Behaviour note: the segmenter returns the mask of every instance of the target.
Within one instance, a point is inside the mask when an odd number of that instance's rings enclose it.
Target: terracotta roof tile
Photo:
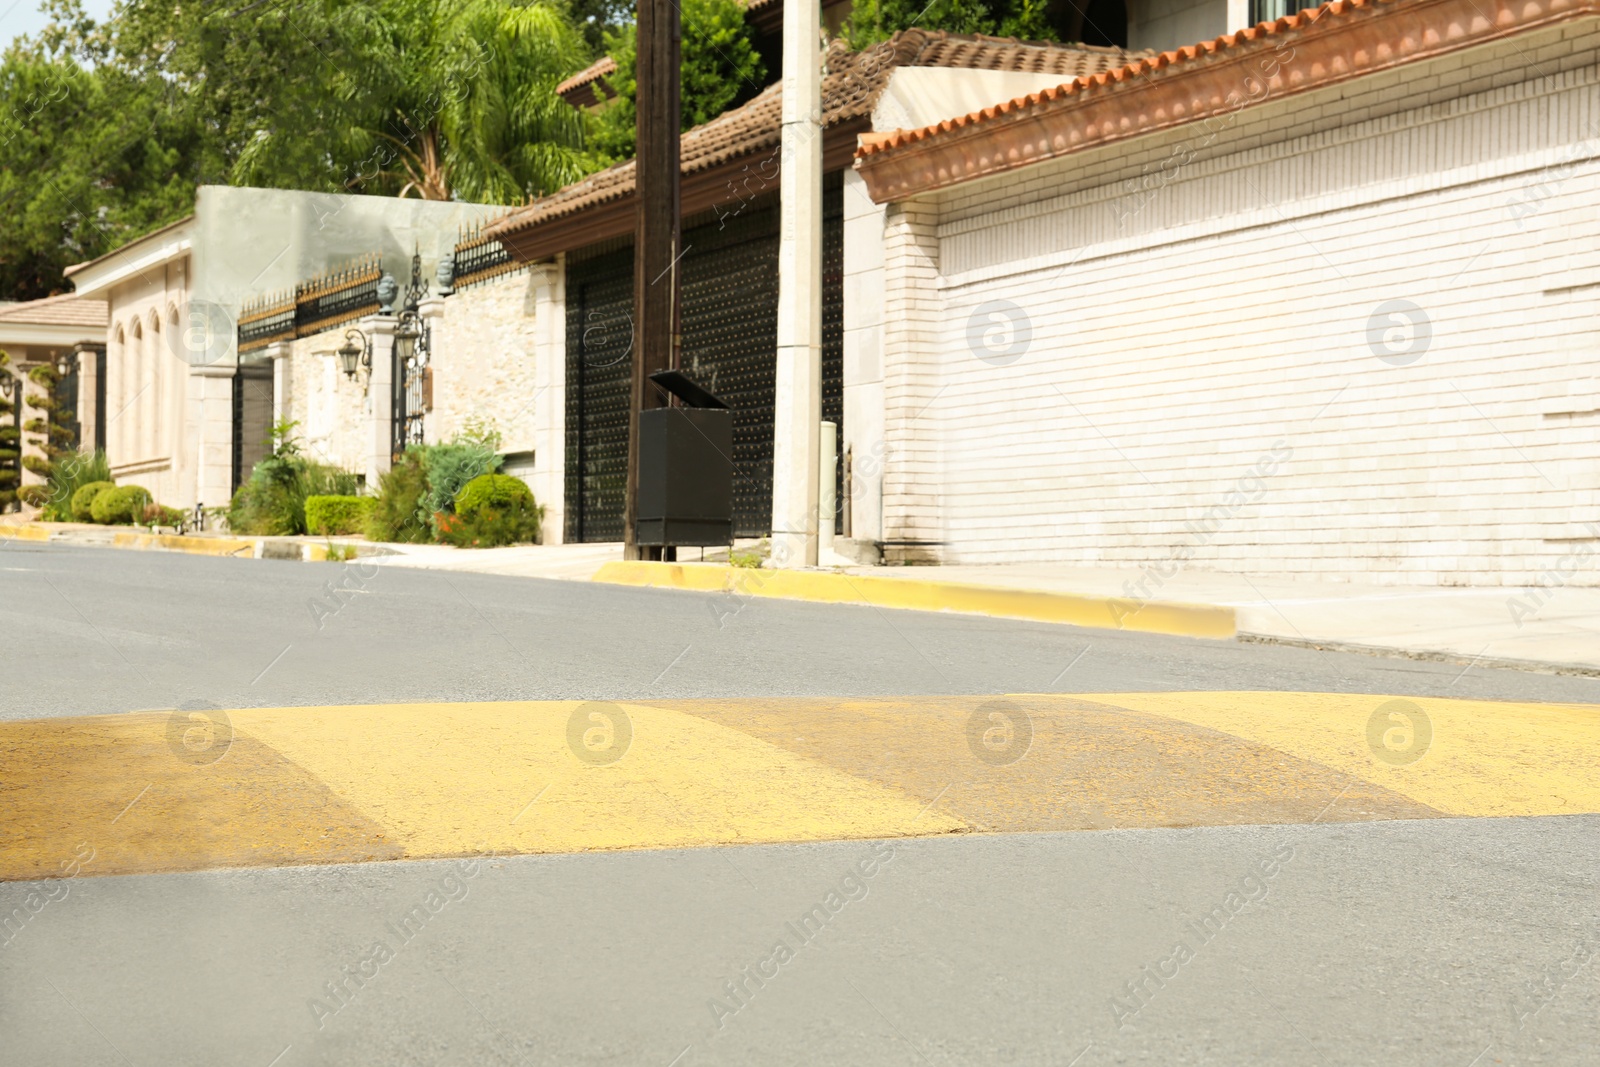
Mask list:
[[[560,83],[556,88],[557,95],[565,96],[573,90],[589,84],[616,71],[616,65],[613,59],[608,55],[602,57],[588,67]]]
[[[1379,0],[1336,0],[1330,3],[1208,41],[1159,54],[1146,53],[1115,69],[1082,73],[1058,87],[1053,87],[919,129],[863,134],[857,156],[861,158],[888,151],[982,122],[1116,85],[1273,35],[1312,25],[1328,14],[1342,15],[1358,9],[1374,6]]]
[[[1130,57],[1151,55],[1126,50],[911,29],[862,52],[854,52],[837,39],[828,47],[822,93],[825,126],[868,117],[896,67],[905,66],[1057,73],[1068,79],[1126,65]],[[691,174],[780,144],[781,84],[773,84],[751,100],[683,134],[680,149],[681,173]],[[631,195],[635,187],[634,161],[628,160],[584,179],[509,215],[486,230],[492,236],[523,230]]]
[[[108,321],[107,305],[104,301],[78,298],[76,294],[70,293],[31,301],[0,306],[0,324],[16,324],[62,326],[76,326],[105,328]]]

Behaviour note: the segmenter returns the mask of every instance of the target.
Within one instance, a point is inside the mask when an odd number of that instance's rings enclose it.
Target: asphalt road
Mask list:
[[[244,1065],[713,1064],[1438,1064],[1591,1064],[1600,1045],[1600,816],[1570,816],[994,835],[405,862],[105,877],[0,886],[0,914],[48,888],[51,899],[10,926],[0,956],[0,1064]],[[1268,689],[1600,703],[1600,680],[1010,622],[479,576],[191,557],[12,544],[0,552],[0,614],[7,679],[0,714],[11,719],[174,707],[192,701],[231,707],[449,700]]]
[[[14,718],[175,708],[194,701],[226,708],[449,700],[561,699],[634,700],[712,696],[879,695],[1180,690],[1294,690],[1600,704],[1600,680],[1440,663],[935,614],[371,566],[226,559],[16,543],[0,549],[0,629],[13,671],[0,700],[0,716]]]

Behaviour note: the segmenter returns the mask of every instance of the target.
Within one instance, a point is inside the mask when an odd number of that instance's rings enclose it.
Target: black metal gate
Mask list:
[[[779,213],[776,196],[750,202],[737,216],[685,228],[681,275],[681,367],[692,378],[728,403],[733,412],[734,531],[740,537],[767,536],[771,531]],[[570,541],[622,541],[626,473],[629,385],[632,350],[632,244],[568,262],[567,283],[566,539]],[[836,173],[824,181],[822,389],[823,419],[842,425],[842,179]]]
[[[232,382],[232,487],[234,492],[248,478],[255,465],[270,454],[273,404],[273,373],[270,361],[251,362],[243,358],[236,367]]]
[[[623,541],[623,514],[626,483],[629,396],[632,347],[633,250],[630,242],[622,248],[569,264],[567,271],[567,406],[565,440],[566,541]]]

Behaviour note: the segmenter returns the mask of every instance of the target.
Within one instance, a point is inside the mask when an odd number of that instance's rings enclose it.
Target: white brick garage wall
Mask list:
[[[1039,560],[1473,584],[1530,582],[1600,530],[1600,100],[1593,28],[1560,29],[1243,111],[1233,123],[1195,126],[962,186],[893,209],[887,232],[887,308],[936,305],[935,322],[890,322],[885,329],[886,539],[943,541],[928,554],[953,562]],[[1368,334],[1393,300],[1420,307],[1432,334],[1422,351],[1407,328]],[[1000,325],[1010,313],[1027,325],[1026,343]],[[1159,173],[1132,199],[1123,181]],[[930,224],[937,271],[924,269]],[[1575,580],[1600,583],[1591,564]]]

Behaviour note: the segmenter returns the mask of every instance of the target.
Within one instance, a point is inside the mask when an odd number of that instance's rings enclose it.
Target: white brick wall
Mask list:
[[[1212,137],[1200,124],[964,186],[890,209],[886,248],[885,399],[889,460],[885,486],[885,538],[944,541],[937,556],[956,563],[1040,560],[1139,567],[1183,555],[1197,567],[1352,579],[1496,584],[1529,582],[1600,522],[1600,420],[1592,386],[1600,363],[1600,42],[1591,23],[1585,34],[1559,29],[1244,111]],[[1394,300],[1412,301],[1427,316],[1432,338],[1415,360],[1403,356],[1413,334],[1401,329],[1368,341],[1374,313]],[[1181,159],[1131,200],[1125,183],[1169,158]]]

